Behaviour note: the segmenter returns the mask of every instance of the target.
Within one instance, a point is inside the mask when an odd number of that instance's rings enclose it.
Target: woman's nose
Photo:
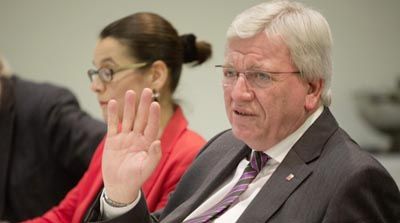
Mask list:
[[[105,85],[100,79],[97,75],[96,75],[92,77],[91,85],[90,86],[91,90],[96,93],[97,92],[101,92],[105,90]]]

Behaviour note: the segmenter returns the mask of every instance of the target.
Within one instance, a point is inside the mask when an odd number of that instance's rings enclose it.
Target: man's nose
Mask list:
[[[243,73],[240,73],[236,81],[233,85],[232,92],[232,98],[235,100],[252,100],[254,96],[254,93],[249,85],[248,81]]]

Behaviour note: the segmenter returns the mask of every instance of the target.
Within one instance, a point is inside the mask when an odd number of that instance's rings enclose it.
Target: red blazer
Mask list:
[[[174,190],[175,186],[187,168],[191,163],[201,148],[205,143],[204,139],[196,133],[188,129],[188,124],[180,108],[178,107],[165,129],[161,138],[162,157],[156,169],[150,177],[145,183],[142,188],[150,211],[154,211],[165,206],[169,193]],[[103,187],[101,171],[101,164],[102,154],[104,147],[104,139],[99,145],[91,161],[89,168],[76,186],[71,190],[60,204],[50,210],[41,217],[26,221],[30,223],[52,222],[63,223],[76,223],[81,222],[87,210]]]

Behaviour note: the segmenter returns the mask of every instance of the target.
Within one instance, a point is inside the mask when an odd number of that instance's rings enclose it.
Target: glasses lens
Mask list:
[[[223,84],[226,85],[233,85],[237,78],[237,71],[232,68],[223,68]]]
[[[269,73],[261,71],[247,71],[246,73],[246,77],[252,86],[256,86],[261,88],[265,88],[266,87],[270,84],[271,80],[271,76]]]
[[[100,79],[104,81],[105,82],[110,82],[112,80],[113,70],[108,68],[100,68],[97,72],[99,75]]]

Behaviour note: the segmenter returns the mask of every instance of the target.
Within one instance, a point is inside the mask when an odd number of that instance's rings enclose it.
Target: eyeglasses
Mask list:
[[[297,71],[293,72],[272,72],[256,70],[238,71],[231,67],[226,66],[222,65],[215,65],[216,68],[222,68],[223,70],[223,77],[222,81],[224,86],[234,86],[241,73],[244,75],[246,80],[247,80],[251,87],[258,88],[265,88],[269,86],[273,79],[271,74],[280,74],[285,73],[292,74],[297,74],[301,73]]]
[[[112,81],[114,75],[119,72],[130,69],[135,69],[140,68],[146,66],[147,63],[133,63],[135,64],[131,64],[124,66],[123,66],[115,70],[108,68],[99,68],[98,70],[94,69],[89,69],[87,73],[91,82],[93,82],[94,78],[93,76],[95,75],[99,75],[98,76],[102,82],[107,83]]]

